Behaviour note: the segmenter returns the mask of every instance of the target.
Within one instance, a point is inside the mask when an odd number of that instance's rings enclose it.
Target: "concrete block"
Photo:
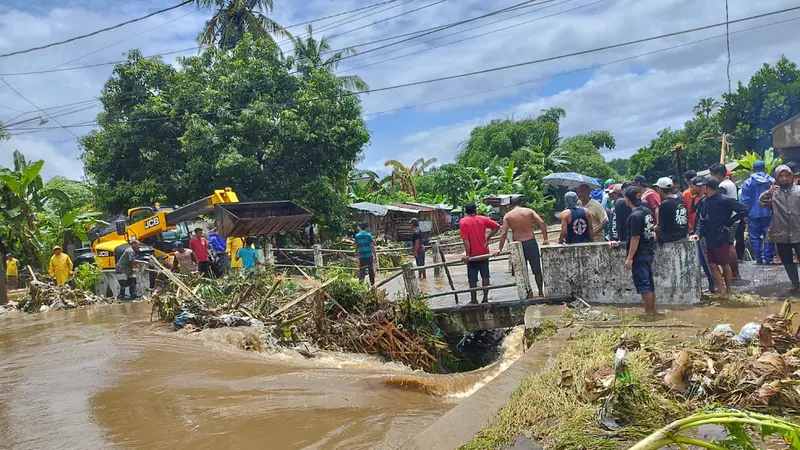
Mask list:
[[[624,265],[626,254],[624,243],[617,248],[612,248],[606,243],[587,243],[589,244],[553,245],[541,248],[545,296],[556,296],[572,294],[590,303],[609,304],[640,304],[641,296],[636,293],[630,271],[625,270]],[[687,240],[661,245],[656,243],[656,252],[653,266],[656,291],[656,303],[662,305],[690,305],[699,302],[701,294],[701,279],[696,250],[697,243]]]

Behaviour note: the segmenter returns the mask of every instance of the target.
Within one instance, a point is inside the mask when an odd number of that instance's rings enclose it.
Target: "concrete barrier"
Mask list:
[[[541,248],[545,296],[559,296],[572,294],[590,303],[609,304],[641,304],[641,297],[636,293],[632,280],[630,271],[625,270],[624,265],[626,254],[624,243],[618,248],[611,248],[608,243],[587,243],[589,244],[553,245]],[[686,240],[661,245],[656,243],[656,252],[653,266],[657,304],[690,305],[699,302],[701,295],[701,278],[697,258],[697,243]]]

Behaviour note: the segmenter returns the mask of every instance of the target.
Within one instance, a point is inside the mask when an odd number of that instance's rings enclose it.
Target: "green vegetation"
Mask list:
[[[94,292],[95,283],[100,279],[101,271],[95,264],[82,264],[75,268],[75,274],[74,278],[75,288],[82,291],[91,293]]]

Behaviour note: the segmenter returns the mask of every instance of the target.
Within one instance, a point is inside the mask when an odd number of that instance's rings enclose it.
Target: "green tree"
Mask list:
[[[574,171],[595,178],[603,180],[610,178],[618,178],[619,174],[606,162],[600,151],[601,148],[613,149],[615,146],[615,141],[612,135],[606,131],[593,131],[588,133],[567,138],[562,141],[561,147],[567,156],[570,162],[570,168]]]
[[[474,170],[465,167],[457,164],[445,164],[434,169],[430,172],[432,179],[432,190],[436,193],[441,193],[452,207],[456,207],[460,205],[460,200],[475,188],[473,179],[474,175]]]
[[[207,45],[215,45],[224,50],[231,50],[244,38],[245,34],[250,34],[256,39],[266,39],[272,41],[272,36],[285,37],[290,36],[289,32],[274,20],[266,15],[274,9],[274,0],[195,0],[196,5],[203,8],[215,9],[213,16],[205,24],[203,31],[198,37],[198,42]]]
[[[732,134],[734,146],[739,149],[752,149],[760,154],[772,145],[770,129],[800,112],[800,71],[794,63],[783,57],[773,66],[766,64],[753,75],[746,86],[740,82],[736,91],[730,94],[723,94],[724,103],[719,112],[721,128],[724,132]]]
[[[337,69],[341,61],[344,56],[358,54],[354,48],[345,48],[334,52],[331,49],[330,41],[325,36],[318,40],[314,38],[313,33],[312,25],[307,25],[306,37],[294,36],[290,37],[294,46],[295,63],[299,71],[307,71],[320,68],[325,70],[334,71]],[[368,85],[359,75],[351,75],[347,76],[339,76],[338,79],[344,89],[355,92],[362,92],[370,90]]]
[[[629,159],[625,158],[615,158],[607,163],[620,175],[624,177],[628,174],[628,169]]]
[[[393,187],[399,186],[401,191],[405,192],[417,199],[416,179],[431,165],[437,161],[436,157],[427,160],[423,158],[418,158],[410,167],[405,165],[396,160],[389,160],[385,162],[385,167],[391,167],[393,171],[390,177],[390,181]]]
[[[291,62],[283,59],[274,43],[270,39],[253,40],[247,35],[230,53],[209,47],[199,56],[182,59],[177,69],[157,59],[144,59],[139,52],[132,52],[125,63],[116,66],[102,93],[104,109],[97,117],[99,128],[81,139],[86,172],[94,187],[98,206],[110,211],[122,211],[128,207],[155,202],[185,204],[210,194],[211,189],[231,186],[243,201],[288,199],[297,201],[315,213],[317,222],[331,232],[342,232],[347,228],[346,217],[348,175],[369,140],[359,99],[346,93],[332,72],[320,69],[297,75],[291,73]]]
[[[701,116],[710,117],[715,113],[720,106],[719,102],[713,98],[702,98],[698,103],[693,110],[694,114],[699,117]]]

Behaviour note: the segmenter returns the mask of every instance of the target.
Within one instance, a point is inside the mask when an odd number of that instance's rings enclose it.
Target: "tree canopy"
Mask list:
[[[246,36],[231,52],[209,48],[200,55],[181,60],[177,69],[158,59],[144,59],[139,51],[132,51],[126,62],[116,66],[102,93],[103,111],[98,116],[99,128],[81,139],[86,172],[93,184],[99,206],[114,213],[139,204],[148,204],[156,201],[183,204],[208,195],[213,188],[233,187],[242,200],[295,200],[313,211],[322,225],[334,229],[343,228],[347,175],[369,140],[359,99],[344,90],[334,74],[326,68],[315,68],[296,75],[291,73],[292,62],[283,59],[271,39],[254,40]]]
[[[266,15],[274,9],[274,0],[193,0],[197,5],[204,8],[212,8],[216,10],[211,18],[206,22],[203,30],[197,39],[200,44],[215,45],[224,50],[232,50],[248,33],[257,39],[266,39],[272,41],[272,36],[285,37],[290,35],[283,27]]]

